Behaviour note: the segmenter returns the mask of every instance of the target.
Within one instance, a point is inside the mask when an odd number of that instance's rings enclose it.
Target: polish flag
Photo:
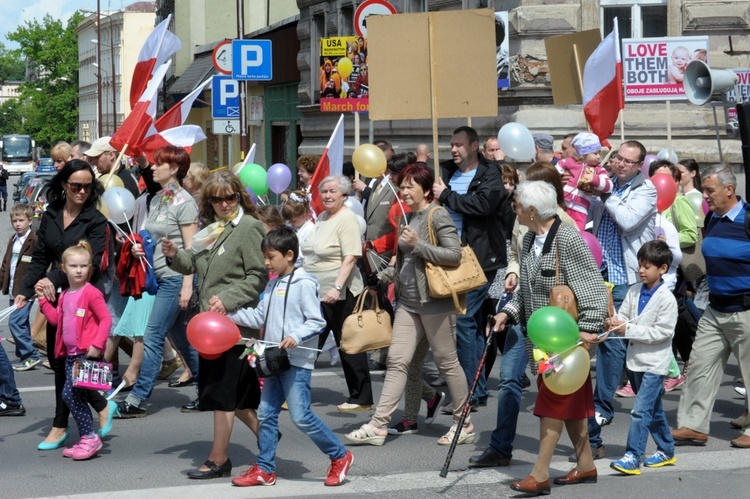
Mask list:
[[[590,125],[593,133],[597,135],[604,146],[612,148],[606,139],[613,134],[615,126],[620,110],[624,108],[623,75],[617,19],[615,17],[613,31],[601,42],[585,63],[583,79],[583,103],[585,118]]]
[[[110,143],[117,151],[133,154],[132,148],[136,146],[148,135],[154,134],[153,123],[156,114],[157,92],[171,63],[171,59],[160,66],[154,73],[153,77],[128,116],[112,136]],[[123,151],[127,144],[129,151]]]
[[[320,182],[329,175],[341,175],[343,170],[344,150],[344,115],[341,114],[337,124],[322,155],[311,180],[310,191],[312,201],[311,207],[316,214],[320,214],[324,209],[319,191]]]
[[[256,145],[257,144],[253,143],[248,153],[245,157],[244,161],[235,169],[232,166],[233,173],[238,176],[244,167],[250,164],[253,164],[256,153]]]
[[[183,125],[187,118],[194,102],[202,92],[205,87],[211,80],[210,77],[194,90],[166,112],[154,122],[154,126],[157,131],[161,131]]]
[[[171,32],[168,28],[171,20],[171,13],[166,19],[156,26],[154,30],[150,33],[140,51],[133,75],[130,93],[130,101],[131,109],[133,109],[146,88],[149,81],[153,75],[154,69],[159,67],[181,48],[181,42],[178,37]]]
[[[145,155],[152,165],[154,162],[153,154],[159,149],[168,145],[172,145],[182,147],[190,154],[193,145],[201,141],[207,139],[202,129],[196,125],[184,125],[164,130],[159,132],[146,138],[138,147],[141,153]]]

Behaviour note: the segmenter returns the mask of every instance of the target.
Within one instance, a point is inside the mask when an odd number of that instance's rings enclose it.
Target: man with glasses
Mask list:
[[[617,159],[613,165],[613,191],[594,199],[589,209],[589,217],[593,222],[593,233],[598,239],[603,249],[603,264],[605,271],[605,279],[615,285],[612,291],[615,310],[619,308],[627,292],[628,288],[639,281],[637,252],[644,243],[654,239],[654,226],[656,210],[656,191],[652,183],[642,175],[640,169],[646,155],[646,148],[638,141],[631,140],[623,143],[617,151]],[[604,448],[601,436],[601,428],[611,423],[614,416],[612,401],[619,384],[625,364],[627,343],[623,341],[606,341],[599,344],[596,367],[596,385],[594,393],[595,415],[589,419],[589,439],[595,460],[604,457]]]
[[[89,158],[90,165],[95,166],[100,175],[104,175],[110,173],[118,166],[115,163],[119,154],[117,150],[110,144],[110,137],[106,136],[98,139],[92,144],[91,148],[85,151],[84,155]],[[134,197],[138,197],[140,193],[135,180],[128,169],[123,167],[118,170],[116,174],[122,180],[124,187],[132,193]]]

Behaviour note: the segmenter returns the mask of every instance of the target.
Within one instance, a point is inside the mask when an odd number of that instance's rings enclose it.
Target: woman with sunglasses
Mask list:
[[[21,307],[36,294],[35,288],[41,289],[48,300],[55,302],[58,291],[68,288],[68,278],[61,268],[61,258],[64,251],[82,240],[87,240],[91,246],[93,255],[93,273],[90,282],[100,288],[100,264],[106,245],[106,218],[96,209],[100,196],[95,187],[94,172],[89,164],[81,160],[72,160],[67,162],[49,182],[47,194],[49,204],[42,217],[33,256],[19,292],[15,299],[15,306]],[[55,358],[56,327],[47,325],[46,334],[50,365],[54,373],[56,402],[52,428],[45,440],[38,445],[38,450],[54,450],[62,447],[70,434],[68,423],[70,412],[61,395],[65,382],[65,357]],[[89,404],[99,413],[100,437],[105,436],[111,427],[111,420],[117,408],[114,403],[109,404],[98,391],[88,390]]]
[[[197,231],[198,208],[194,199],[181,185],[190,165],[190,158],[184,148],[170,145],[156,151],[152,167],[153,179],[163,188],[152,198],[145,226],[155,243],[153,263],[158,285],[151,314],[143,336],[144,353],[140,371],[136,382],[126,399],[118,403],[118,418],[140,418],[146,416],[146,410],[140,406],[150,397],[162,364],[162,357],[165,339],[168,332],[194,375],[198,372],[198,353],[187,343],[186,326],[188,310],[193,291],[193,275],[183,275],[170,269],[162,252],[161,241],[165,236],[181,249],[189,249],[193,237]],[[146,256],[141,244],[133,244],[131,254],[137,258]]]
[[[172,261],[171,269],[182,273],[198,275],[200,310],[225,314],[241,307],[253,307],[258,305],[260,295],[269,279],[260,245],[266,231],[256,215],[256,209],[236,175],[229,171],[214,173],[204,184],[200,200],[200,220],[204,228],[193,238],[191,250],[182,250],[173,242],[162,240],[162,251]],[[212,447],[207,460],[199,469],[188,471],[188,478],[207,479],[229,476],[233,467],[227,453],[235,416],[257,435],[258,423],[256,412],[260,402],[260,386],[254,370],[241,355],[245,348],[242,342],[214,359],[200,358],[199,389],[198,407],[202,411],[213,411],[214,435]],[[243,338],[259,337],[259,331],[239,327]]]

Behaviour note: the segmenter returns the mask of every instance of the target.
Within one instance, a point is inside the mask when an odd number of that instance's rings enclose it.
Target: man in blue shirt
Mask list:
[[[709,303],[699,324],[690,361],[690,371],[678,409],[677,420],[678,429],[671,431],[676,445],[707,445],[711,411],[720,385],[727,358],[731,352],[737,357],[740,370],[745,386],[750,386],[750,332],[746,329],[750,319],[750,238],[746,230],[745,219],[748,215],[746,203],[735,194],[736,178],[727,165],[712,165],[701,174],[703,195],[712,214],[708,222],[702,249],[706,262],[708,285],[710,290]],[[750,448],[750,427],[746,418],[744,422],[743,434],[730,442],[733,447]]]

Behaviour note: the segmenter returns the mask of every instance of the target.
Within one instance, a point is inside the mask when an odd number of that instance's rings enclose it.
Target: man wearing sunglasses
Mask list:
[[[90,162],[97,170],[100,175],[104,175],[110,173],[118,166],[115,163],[119,154],[117,150],[110,144],[110,137],[106,136],[98,139],[92,144],[91,148],[84,152],[84,155],[88,157]],[[127,167],[122,167],[117,172],[117,176],[122,180],[124,187],[130,191],[136,199],[139,195],[139,190],[135,180]]]

